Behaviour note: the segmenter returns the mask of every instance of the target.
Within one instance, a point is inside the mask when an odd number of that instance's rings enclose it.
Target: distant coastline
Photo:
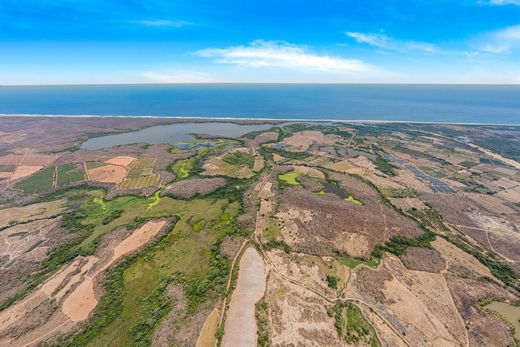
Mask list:
[[[384,85],[336,84],[239,84],[167,85],[110,85],[0,87],[0,114],[94,116],[156,117],[161,118],[198,119],[202,118],[231,120],[240,119],[248,120],[287,121],[393,122],[491,125],[520,125],[520,86],[492,85]]]
[[[277,123],[292,122],[309,122],[318,123],[322,122],[329,123],[360,123],[375,124],[386,123],[409,124],[422,124],[445,125],[485,126],[509,126],[520,127],[520,123],[490,123],[468,122],[425,121],[403,120],[391,120],[351,119],[327,119],[305,118],[283,118],[253,117],[249,118],[235,117],[215,117],[193,116],[156,116],[146,115],[142,116],[128,115],[65,115],[43,114],[0,114],[0,117],[29,117],[66,118],[120,118],[143,119],[168,119],[191,120],[203,123],[208,123],[216,121],[222,122],[231,121],[229,122],[252,121],[256,121],[266,123],[273,122]]]

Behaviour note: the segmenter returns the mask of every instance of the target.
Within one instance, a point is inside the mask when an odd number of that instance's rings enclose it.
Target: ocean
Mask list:
[[[87,115],[164,116],[222,118],[261,118],[286,119],[403,121],[502,124],[520,124],[520,86],[478,85],[417,85],[303,84],[164,84],[160,85],[99,85],[65,86],[0,86],[0,114]]]

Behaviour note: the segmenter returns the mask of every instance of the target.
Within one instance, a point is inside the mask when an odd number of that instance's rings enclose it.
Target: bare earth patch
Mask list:
[[[116,165],[107,165],[91,169],[88,170],[88,177],[93,181],[104,183],[119,183],[123,181],[127,173],[126,168]]]
[[[243,347],[252,346],[256,346],[257,331],[255,315],[255,304],[263,297],[266,285],[264,261],[254,247],[250,247],[245,250],[240,262],[238,280],[230,302],[230,306],[227,315],[222,343],[224,347],[232,347],[239,346]]]
[[[162,195],[170,195],[174,197],[191,198],[196,195],[206,195],[213,192],[217,189],[222,187],[226,184],[226,180],[223,178],[196,178],[194,179],[184,180],[173,183],[163,190]]]
[[[129,164],[135,160],[136,160],[136,158],[128,156],[117,156],[105,161],[105,163],[110,164],[128,167]]]
[[[44,166],[30,166],[22,165],[17,167],[10,179],[13,180],[19,179],[30,175],[44,168],[42,167]]]

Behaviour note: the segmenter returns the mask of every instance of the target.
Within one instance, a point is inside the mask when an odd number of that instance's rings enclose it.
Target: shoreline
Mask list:
[[[327,119],[305,118],[278,118],[256,117],[252,118],[232,117],[215,117],[193,116],[146,116],[124,115],[65,115],[43,114],[0,114],[0,117],[22,117],[29,118],[33,117],[46,118],[120,118],[143,119],[174,119],[187,120],[191,119],[199,121],[201,120],[214,121],[246,121],[275,122],[308,122],[347,123],[366,123],[370,124],[385,123],[410,124],[455,125],[478,126],[507,126],[520,127],[520,123],[516,124],[512,123],[489,123],[467,122],[428,121],[398,120],[374,120],[366,119],[362,120],[352,119]]]

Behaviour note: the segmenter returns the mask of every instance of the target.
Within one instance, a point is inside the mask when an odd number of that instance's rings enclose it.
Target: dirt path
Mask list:
[[[240,261],[240,269],[237,284],[232,296],[229,309],[227,315],[222,345],[225,347],[232,347],[239,346],[241,347],[256,346],[257,336],[257,330],[255,314],[255,304],[263,297],[266,286],[265,268],[262,257],[254,247],[249,247],[245,251]]]

